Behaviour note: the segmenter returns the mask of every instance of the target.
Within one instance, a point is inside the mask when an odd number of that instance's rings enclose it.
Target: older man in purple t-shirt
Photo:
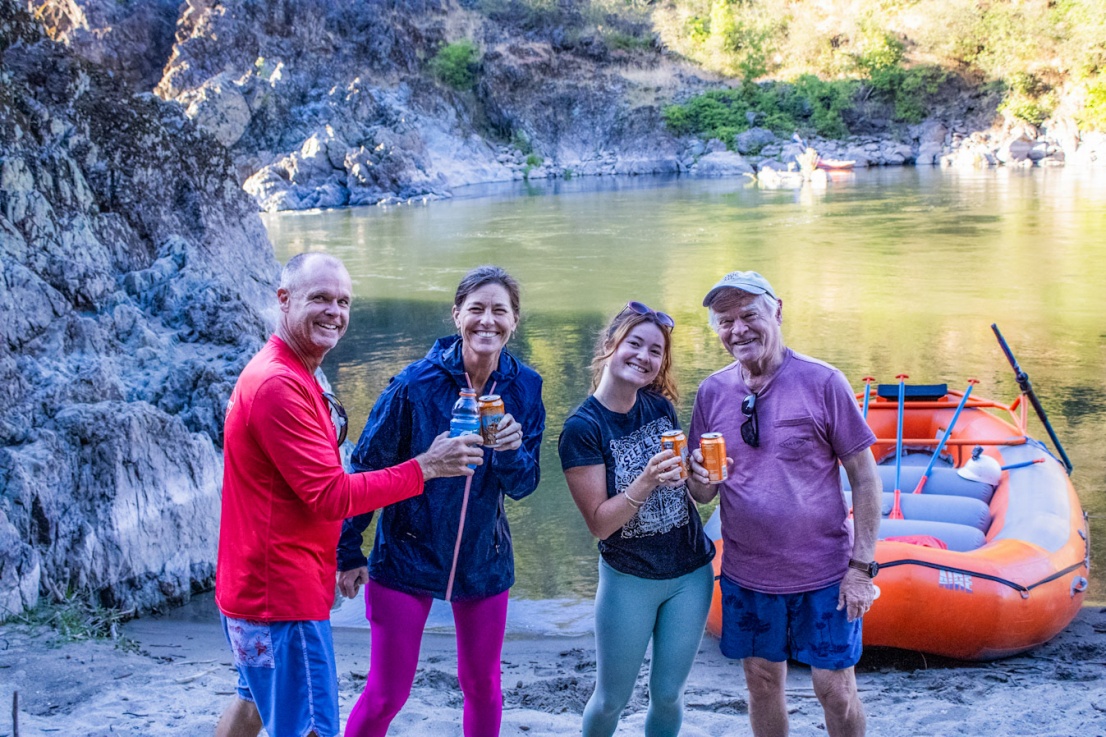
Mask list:
[[[720,493],[722,537],[723,654],[742,660],[750,697],[750,720],[755,737],[787,735],[788,725],[785,685],[788,658],[811,665],[814,690],[823,707],[830,737],[863,736],[867,720],[857,694],[854,667],[861,654],[861,618],[874,600],[874,553],[880,518],[881,485],[870,447],[876,439],[859,411],[852,390],[840,370],[786,348],[782,335],[782,303],[766,279],[756,272],[735,271],[722,278],[704,298],[712,326],[735,362],[708,377],[698,388],[689,434],[692,472],[687,487],[700,504]],[[722,432],[731,458],[729,478],[712,486],[697,448],[704,432]],[[851,524],[841,485],[838,463],[846,469],[853,490],[854,518]]]

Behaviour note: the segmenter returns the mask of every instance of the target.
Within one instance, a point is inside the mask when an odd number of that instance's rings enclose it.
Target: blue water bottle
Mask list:
[[[466,388],[461,390],[459,398],[453,407],[450,425],[450,438],[469,434],[480,434],[480,420],[478,404],[475,390]],[[475,469],[475,463],[468,467]]]

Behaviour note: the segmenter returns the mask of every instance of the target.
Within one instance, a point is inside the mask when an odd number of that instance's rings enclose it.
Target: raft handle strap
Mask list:
[[[916,565],[933,569],[969,575],[974,577],[992,581],[1009,587],[1019,592],[1023,599],[1027,599],[1032,589],[1068,574],[1085,566],[1085,561],[1081,561],[1051,575],[1028,586],[1024,586],[1000,577],[965,569],[941,565],[926,561],[914,559],[903,559],[879,564],[881,570],[902,565]]]

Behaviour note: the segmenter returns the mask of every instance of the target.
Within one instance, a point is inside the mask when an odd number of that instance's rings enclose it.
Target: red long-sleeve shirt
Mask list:
[[[413,459],[387,469],[350,475],[342,469],[333,424],[321,388],[305,365],[286,344],[274,335],[243,371],[230,398],[225,422],[223,498],[216,580],[216,601],[221,611],[229,617],[261,621],[328,620],[334,596],[336,563],[335,550],[343,520],[423,493],[422,469]]]

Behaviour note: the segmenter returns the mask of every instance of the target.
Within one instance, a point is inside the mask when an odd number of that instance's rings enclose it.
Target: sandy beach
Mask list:
[[[19,735],[129,736],[209,735],[235,684],[234,672],[212,605],[206,604],[160,617],[141,617],[121,627],[126,648],[108,641],[59,644],[54,634],[11,624],[0,627],[0,695],[4,699],[0,737],[12,736],[12,691],[20,692]],[[868,714],[870,735],[1010,735],[1106,737],[1106,607],[1085,607],[1073,623],[1054,640],[1022,656],[986,663],[963,663],[899,651],[867,651],[858,669],[858,682]],[[552,736],[578,734],[581,711],[593,685],[595,663],[591,634],[560,636],[526,634],[510,629],[503,656],[504,712],[502,735]],[[450,633],[436,632],[425,635],[419,671],[410,700],[388,734],[434,737],[461,735],[461,696],[456,678],[454,641]],[[684,736],[750,735],[743,677],[739,664],[720,655],[716,639],[706,636],[687,688]],[[347,715],[363,685],[368,663],[368,629],[339,626],[335,630],[343,718]],[[793,736],[824,735],[821,713],[805,668],[791,667],[788,690]],[[618,731],[619,736],[642,735],[646,703],[645,668]]]

